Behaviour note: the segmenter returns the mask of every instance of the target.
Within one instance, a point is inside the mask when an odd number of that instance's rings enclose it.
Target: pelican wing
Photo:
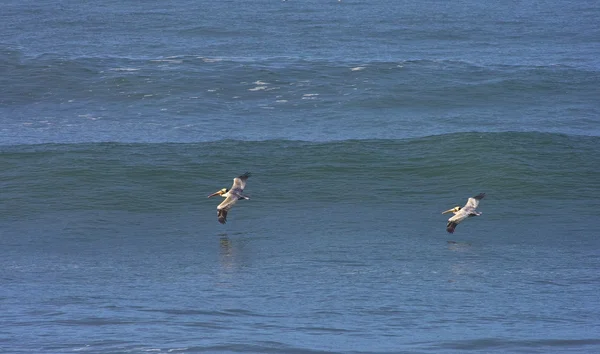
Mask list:
[[[235,193],[240,194],[242,193],[244,189],[246,184],[246,180],[250,177],[251,173],[247,172],[246,173],[233,179],[233,184],[230,190],[230,191]]]
[[[463,208],[463,209],[467,208],[471,208],[471,210],[472,210],[476,209],[481,199],[483,199],[485,195],[485,193],[481,193],[476,196],[469,198],[466,204]]]
[[[458,224],[459,223],[468,217],[472,209],[470,208],[464,207],[453,215],[453,216],[448,219],[449,224],[452,223]]]
[[[218,221],[222,224],[225,224],[226,222],[227,215],[228,211],[226,210],[218,210],[217,213],[218,217]]]
[[[448,233],[454,233],[455,229],[458,224],[454,222],[448,222],[446,229]]]
[[[233,207],[239,198],[239,196],[235,194],[232,193],[221,203],[217,206],[217,210],[223,210],[227,211]]]
[[[222,203],[217,206],[217,211],[218,221],[223,224],[225,224],[228,211],[234,206],[238,199],[238,195],[234,194],[230,194]]]

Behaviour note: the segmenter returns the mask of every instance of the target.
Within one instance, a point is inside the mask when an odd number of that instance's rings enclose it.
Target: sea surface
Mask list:
[[[0,353],[599,353],[600,349],[600,2],[588,0],[486,2],[471,0],[447,1],[271,0],[241,1],[6,1],[0,4]],[[235,204],[224,226],[217,222],[216,207],[221,200],[205,198],[248,170],[251,174],[245,192],[251,198]],[[451,235],[445,229],[448,216],[440,214],[479,193],[487,193],[477,209],[484,214],[461,223]]]

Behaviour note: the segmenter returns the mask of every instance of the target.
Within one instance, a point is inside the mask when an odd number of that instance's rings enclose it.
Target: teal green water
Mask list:
[[[526,203],[527,198],[540,198],[544,200],[568,200],[594,203],[598,187],[598,138],[538,133],[461,133],[404,140],[356,140],[322,143],[277,140],[258,142],[229,141],[193,144],[94,144],[15,146],[2,148],[6,175],[5,195],[15,195],[14,203],[24,200],[21,207],[14,204],[10,208],[15,215],[27,211],[42,194],[44,198],[43,207],[55,199],[66,208],[79,208],[75,200],[92,207],[96,202],[108,206],[159,210],[199,203],[197,198],[213,189],[230,186],[232,177],[247,169],[254,173],[253,190],[260,198],[283,204],[317,201],[335,204],[339,202],[390,203],[398,199],[416,201],[430,194],[435,199],[467,196],[484,189],[499,201]],[[127,199],[134,195],[145,200]],[[66,202],[61,199],[72,197],[73,201]]]

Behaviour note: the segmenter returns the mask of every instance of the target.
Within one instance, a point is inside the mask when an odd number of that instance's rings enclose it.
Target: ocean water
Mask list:
[[[600,353],[600,131],[600,5],[595,1],[539,1],[498,4],[472,1],[372,2],[354,0],[220,1],[179,1],[168,2],[3,1],[0,7],[0,217],[0,352],[18,353]],[[246,171],[252,172],[245,191],[251,198],[237,203],[224,226],[216,221],[217,200],[205,198]],[[446,210],[481,192],[487,193],[478,209],[484,214],[461,223],[452,235],[445,232]]]

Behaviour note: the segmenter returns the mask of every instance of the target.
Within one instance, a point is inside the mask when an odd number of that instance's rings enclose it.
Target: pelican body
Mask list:
[[[468,198],[467,202],[464,207],[457,206],[451,209],[442,212],[442,214],[450,213],[451,212],[455,214],[452,217],[448,219],[448,223],[445,229],[450,233],[454,233],[456,226],[461,222],[469,217],[478,216],[482,214],[481,212],[477,212],[476,209],[479,204],[480,200],[484,198],[485,193],[481,193],[476,196]]]
[[[242,194],[246,184],[246,180],[250,177],[251,173],[247,172],[246,173],[233,179],[233,184],[230,189],[224,188],[208,196],[208,198],[215,196],[220,196],[226,199],[217,206],[217,211],[218,221],[222,224],[226,224],[227,215],[228,211],[233,207],[238,200],[243,199],[250,199],[250,198]]]

